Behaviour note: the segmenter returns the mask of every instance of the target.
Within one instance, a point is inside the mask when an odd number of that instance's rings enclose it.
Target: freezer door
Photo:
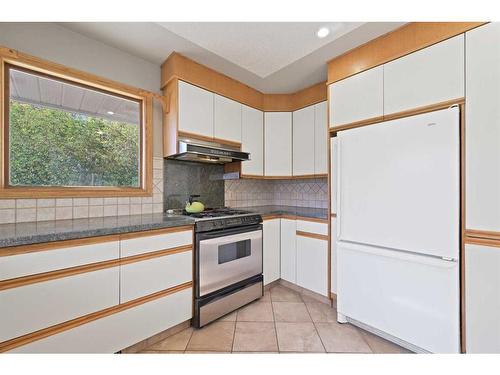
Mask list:
[[[337,242],[338,260],[338,283],[337,310],[342,314],[430,352],[437,353],[458,353],[460,348],[459,329],[459,271],[458,262],[446,261],[432,257],[370,247],[349,243]]]
[[[338,239],[448,258],[458,259],[459,247],[459,175],[460,150],[459,145],[459,109],[455,107],[447,109],[350,130],[338,133],[337,162],[339,166],[337,204],[339,220],[338,227]]]

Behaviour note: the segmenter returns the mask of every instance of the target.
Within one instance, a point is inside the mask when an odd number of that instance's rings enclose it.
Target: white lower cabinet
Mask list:
[[[296,284],[296,220],[290,219],[281,219],[281,279]]]
[[[297,285],[315,292],[322,295],[327,296],[328,292],[328,240],[320,239],[299,235],[298,233],[296,240],[297,262]]]
[[[108,316],[60,333],[14,349],[10,352],[29,353],[113,353],[132,345],[176,325],[192,318],[192,289],[189,288],[175,293]]]
[[[337,294],[337,256],[336,239],[337,221],[337,217],[331,217],[331,237],[330,246],[331,246],[330,253],[331,255],[330,260],[331,264],[330,268],[331,276],[330,274],[331,290],[332,293]]]
[[[0,320],[0,342],[4,341],[64,322],[101,310],[114,306],[119,304],[119,266],[55,279],[4,290],[0,292],[1,319]]]
[[[500,249],[495,247],[491,247],[480,245],[466,245],[465,250],[465,278],[466,328],[466,353],[500,353],[500,318],[499,314],[500,308]]]
[[[123,265],[120,268],[120,303],[123,303],[188,282],[192,280],[192,272],[193,263],[191,250],[186,252],[176,253]]]
[[[263,268],[264,286],[280,278],[280,218],[267,220],[263,221]]]

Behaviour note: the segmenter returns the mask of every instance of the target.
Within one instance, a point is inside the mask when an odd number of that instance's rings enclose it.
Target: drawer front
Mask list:
[[[9,353],[114,353],[192,318],[192,289],[189,288],[118,313],[88,323],[32,343],[14,349]]]
[[[189,245],[193,243],[193,232],[190,230],[186,231],[167,233],[121,240],[121,257],[124,257],[142,254],[149,252],[167,249],[185,245]]]
[[[120,266],[120,303],[122,303],[178,285],[191,281],[193,273],[193,267],[192,250],[180,253],[172,254],[132,263]]]
[[[328,235],[328,225],[327,223],[323,223],[301,220],[297,220],[297,231],[299,231],[317,234],[324,235]]]
[[[0,291],[0,303],[2,314],[0,321],[0,342],[4,341],[88,314],[97,311],[119,304],[119,266],[96,271],[89,272]]]
[[[47,250],[29,253],[0,257],[0,280],[10,279],[35,274],[73,267],[93,263],[116,259],[119,257],[119,241],[112,241],[73,247],[68,247],[52,250]]]

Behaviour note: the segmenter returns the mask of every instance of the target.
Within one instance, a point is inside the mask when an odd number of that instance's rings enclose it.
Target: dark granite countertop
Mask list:
[[[305,207],[293,206],[269,205],[263,206],[241,207],[237,208],[240,209],[247,210],[253,212],[259,213],[263,216],[270,215],[290,215],[308,218],[315,218],[319,219],[328,220],[329,214],[328,209],[318,208]]]
[[[0,225],[0,248],[23,245],[91,237],[173,227],[194,224],[194,220],[188,217],[177,215],[170,215],[159,213],[157,214],[80,219],[34,222]],[[258,213],[264,216],[271,215],[287,215],[328,220],[328,210],[319,208],[271,205],[264,206],[242,207],[238,208]]]
[[[172,227],[194,224],[194,220],[185,216],[173,215],[159,214],[120,216],[96,218],[34,222],[11,224],[0,224],[0,248],[22,245],[99,236]]]

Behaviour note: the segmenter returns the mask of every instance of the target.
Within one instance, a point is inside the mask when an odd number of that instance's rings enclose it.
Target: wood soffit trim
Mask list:
[[[344,53],[334,58],[328,62],[328,85],[335,82],[369,69],[386,63],[460,34],[482,25],[486,22],[412,22],[403,26]]]
[[[165,89],[168,83],[175,78],[197,86],[204,89],[237,101],[243,104],[260,110],[269,112],[284,111],[294,111],[327,100],[327,89],[326,82],[320,82],[293,93],[277,94],[269,94],[263,93],[217,71],[196,62],[174,51],[165,61],[162,65],[162,79],[161,88]]]
[[[181,291],[187,289],[192,288],[192,283],[191,281],[145,296],[102,310],[65,322],[27,334],[4,342],[0,343],[0,352],[5,352],[30,343],[77,327],[108,316],[115,314],[140,305]]]

